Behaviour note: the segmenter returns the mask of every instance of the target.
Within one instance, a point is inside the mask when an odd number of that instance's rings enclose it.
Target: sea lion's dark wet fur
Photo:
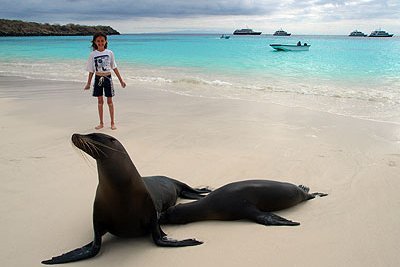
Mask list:
[[[328,194],[320,193],[309,193],[309,188],[301,185],[297,186],[293,184],[275,181],[263,180],[248,180],[227,184],[215,190],[200,200],[189,203],[181,204],[171,207],[161,215],[159,222],[163,224],[183,224],[197,221],[210,220],[234,220],[247,219],[265,225],[284,225],[291,226],[298,225],[301,223],[290,221],[271,212],[288,208],[296,205],[304,201],[315,198],[315,196],[325,196]]]
[[[169,239],[161,229],[158,222],[158,213],[175,204],[178,196],[195,199],[202,197],[202,194],[211,191],[205,188],[194,189],[185,184],[173,179],[163,176],[154,176],[142,178],[130,158],[124,147],[118,140],[111,136],[99,133],[84,135],[74,134],[71,139],[74,145],[96,159],[99,179],[93,209],[94,240],[84,246],[41,263],[48,264],[55,264],[71,262],[89,258],[97,255],[101,247],[102,236],[108,232],[120,237],[134,237],[151,234],[155,245],[162,246],[177,247],[198,245],[203,242],[192,239],[188,239],[180,241]]]

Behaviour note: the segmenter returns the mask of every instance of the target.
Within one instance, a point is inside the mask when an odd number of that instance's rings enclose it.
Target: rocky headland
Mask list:
[[[0,36],[68,36],[91,35],[100,31],[108,35],[119,35],[120,33],[109,26],[89,26],[74,24],[68,24],[64,25],[44,23],[29,22],[25,22],[20,20],[14,20],[0,19]]]

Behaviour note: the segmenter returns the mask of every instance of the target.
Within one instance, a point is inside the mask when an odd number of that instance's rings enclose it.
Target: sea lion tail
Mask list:
[[[316,192],[312,193],[309,193],[310,189],[309,187],[302,185],[297,186],[306,193],[307,197],[306,201],[307,200],[309,200],[314,198],[318,196],[319,197],[323,197],[329,195],[325,193]]]
[[[315,192],[310,194],[314,196],[314,197],[318,196],[319,197],[324,197],[329,195],[327,193]]]

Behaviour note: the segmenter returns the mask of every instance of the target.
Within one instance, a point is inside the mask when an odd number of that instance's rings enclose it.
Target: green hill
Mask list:
[[[70,36],[75,35],[92,35],[95,33],[100,31],[108,35],[116,35],[121,34],[109,26],[87,26],[75,24],[68,24],[64,25],[43,23],[30,22],[26,22],[18,20],[12,20],[0,19],[0,36]]]

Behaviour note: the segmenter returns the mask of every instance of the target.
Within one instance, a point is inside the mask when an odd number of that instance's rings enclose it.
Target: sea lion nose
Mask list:
[[[82,136],[79,134],[74,133],[71,138],[71,140],[75,145],[76,143],[80,138]]]

